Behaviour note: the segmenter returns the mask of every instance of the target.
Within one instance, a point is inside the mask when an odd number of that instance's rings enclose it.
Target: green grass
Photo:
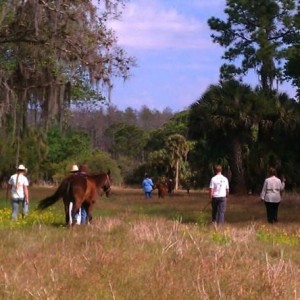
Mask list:
[[[5,201],[4,192],[0,194],[1,205],[0,210],[0,299],[149,299],[274,299],[298,299],[300,294],[300,260],[299,247],[300,229],[299,199],[297,195],[286,195],[279,209],[279,223],[273,226],[266,223],[265,208],[256,196],[230,197],[225,218],[227,223],[222,227],[216,227],[210,224],[210,207],[204,209],[208,201],[207,194],[194,190],[189,196],[182,191],[176,192],[174,196],[159,200],[156,193],[151,201],[145,200],[141,190],[121,189],[114,189],[111,198],[101,197],[93,212],[94,217],[93,224],[89,226],[76,226],[70,229],[64,227],[64,215],[61,201],[41,214],[35,211],[38,201],[53,192],[53,188],[32,188],[30,212],[28,217],[18,222],[10,222],[10,209]]]

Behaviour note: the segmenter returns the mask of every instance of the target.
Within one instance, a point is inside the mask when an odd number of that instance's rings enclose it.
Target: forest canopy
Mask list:
[[[290,81],[299,91],[299,51],[300,17],[298,1],[289,0],[226,0],[223,19],[215,15],[208,19],[212,41],[224,48],[223,58],[225,62],[220,68],[220,81],[209,85],[206,90],[188,109],[174,114],[168,107],[163,112],[143,106],[139,111],[129,107],[124,111],[118,110],[109,100],[115,77],[129,78],[136,61],[118,45],[117,37],[108,24],[111,19],[119,18],[126,0],[81,1],[9,0],[0,2],[0,108],[0,169],[1,181],[5,179],[20,162],[28,167],[32,181],[60,179],[68,173],[71,164],[87,162],[92,170],[111,168],[114,182],[139,186],[145,172],[151,175],[156,182],[174,178],[176,188],[185,187],[207,187],[209,179],[213,174],[213,165],[222,164],[224,172],[230,179],[231,192],[258,192],[269,166],[275,167],[279,175],[287,178],[287,188],[296,190],[300,183],[299,147],[300,121],[299,98],[293,99],[278,89],[278,82]],[[249,86],[245,76],[252,69],[258,76],[257,86]]]

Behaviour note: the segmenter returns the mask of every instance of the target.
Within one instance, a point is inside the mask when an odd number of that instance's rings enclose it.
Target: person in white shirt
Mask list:
[[[23,166],[22,164],[18,166],[16,174],[12,175],[9,180],[8,183],[8,187],[11,191],[12,211],[12,218],[13,220],[17,220],[18,215],[19,211],[19,205],[22,204],[22,216],[24,217],[28,214],[29,206],[29,193],[28,189],[29,183],[27,178],[25,174],[27,170],[24,165]]]
[[[222,174],[222,166],[220,165],[216,165],[215,168],[216,175],[212,177],[210,182],[209,189],[209,196],[211,200],[212,212],[212,222],[218,224],[223,224],[225,215],[227,198],[229,193],[229,183],[227,178],[223,175]]]
[[[277,173],[275,168],[271,167],[269,170],[269,177],[265,179],[261,193],[260,197],[262,201],[264,201],[266,209],[268,222],[272,224],[278,222],[278,209],[281,199],[281,195],[285,187],[285,178],[282,179],[282,181],[277,177]]]

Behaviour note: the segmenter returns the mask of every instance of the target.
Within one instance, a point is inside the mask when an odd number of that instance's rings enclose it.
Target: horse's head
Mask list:
[[[89,178],[93,180],[97,188],[98,189],[102,189],[103,191],[106,195],[108,197],[110,193],[111,189],[111,180],[110,171],[106,172],[108,173],[93,174],[88,176]]]

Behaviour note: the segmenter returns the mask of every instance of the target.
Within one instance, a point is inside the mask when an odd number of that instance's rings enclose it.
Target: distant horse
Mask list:
[[[153,189],[155,190],[156,188],[158,191],[158,197],[161,198],[165,198],[163,197],[167,194],[168,188],[166,184],[160,182],[155,184],[154,185]]]
[[[86,209],[87,213],[87,221],[90,222],[92,218],[91,212],[92,208],[96,201],[99,195],[99,190],[100,188],[105,192],[106,196],[109,196],[111,189],[111,182],[110,171],[106,172],[108,173],[104,173],[89,175],[83,175],[79,174],[71,175],[65,178],[61,183],[54,194],[45,198],[39,202],[38,206],[38,210],[43,210],[47,208],[55,203],[61,198],[63,199],[65,211],[66,223],[68,225],[73,225],[77,222],[75,216],[79,211],[82,205]]]

